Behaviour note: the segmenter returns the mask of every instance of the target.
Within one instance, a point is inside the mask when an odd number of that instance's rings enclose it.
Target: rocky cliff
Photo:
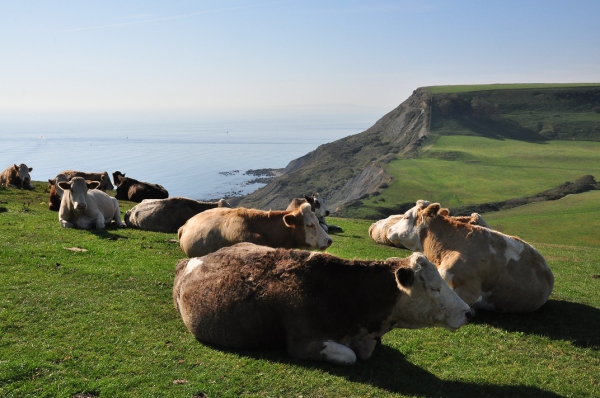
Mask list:
[[[292,199],[316,191],[322,194],[331,210],[340,209],[346,204],[386,187],[392,180],[391,176],[384,171],[384,166],[391,160],[399,156],[411,156],[422,143],[427,134],[430,122],[430,112],[431,94],[424,87],[414,91],[412,95],[395,109],[384,116],[366,131],[320,146],[315,150],[289,163],[281,176],[274,178],[265,186],[240,200],[239,206],[267,209],[285,209]]]

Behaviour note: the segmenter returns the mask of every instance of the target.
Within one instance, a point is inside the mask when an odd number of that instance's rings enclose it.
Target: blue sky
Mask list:
[[[275,109],[279,107],[325,107],[348,106],[391,110],[407,98],[416,87],[434,85],[551,82],[600,82],[600,0],[539,1],[394,1],[372,0],[367,1],[171,0],[115,1],[7,0],[0,2],[0,110],[187,109]]]

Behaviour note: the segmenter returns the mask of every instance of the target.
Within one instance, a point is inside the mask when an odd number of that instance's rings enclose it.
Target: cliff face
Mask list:
[[[315,150],[289,163],[281,176],[275,178],[264,187],[241,199],[239,206],[267,209],[285,209],[292,199],[318,191],[326,200],[329,209],[333,211],[352,201],[374,192],[392,182],[392,177],[384,171],[385,164],[399,156],[410,156],[419,146],[429,129],[431,93],[422,88],[414,91],[412,95],[395,109],[384,116],[366,131],[320,146]]]

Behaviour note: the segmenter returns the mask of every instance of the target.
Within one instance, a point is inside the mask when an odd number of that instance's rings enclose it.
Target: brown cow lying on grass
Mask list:
[[[406,259],[392,258],[382,261],[367,261],[342,259],[325,253],[273,248],[246,243],[242,243],[216,251],[203,257],[180,260],[176,267],[173,290],[173,302],[189,331],[201,342],[236,348],[287,348],[288,353],[294,357],[328,361],[335,364],[352,365],[358,359],[368,359],[383,335],[394,328],[417,328],[437,326],[453,330],[466,324],[470,315],[470,309],[442,279],[434,265],[428,261],[424,255],[416,253]]]
[[[64,190],[58,186],[59,181],[60,182],[68,181],[70,179],[64,174],[60,173],[53,179],[47,179],[50,186],[50,192],[48,204],[49,206],[49,210],[55,211],[59,210]]]
[[[287,211],[266,211],[242,208],[218,208],[207,210],[192,217],[177,231],[181,247],[188,257],[202,256],[226,246],[242,242],[249,242],[272,247],[293,248],[318,249],[324,250],[331,245],[332,241],[325,231],[321,228],[315,215],[310,209],[310,204],[303,204],[299,209]]]
[[[509,236],[488,228],[459,222],[448,216],[448,209],[442,209],[438,203],[431,204],[426,201],[418,201],[416,206],[406,212],[405,217],[389,228],[387,238],[394,244],[402,245],[410,250],[422,252],[435,264],[444,279],[465,302],[473,307],[502,312],[533,312],[545,303],[553,290],[554,277],[543,256],[531,245],[516,237]]]
[[[29,172],[31,172],[34,168],[29,167],[22,163],[23,164],[18,165],[14,164],[6,168],[0,175],[0,186],[11,187],[21,189],[34,190]]]

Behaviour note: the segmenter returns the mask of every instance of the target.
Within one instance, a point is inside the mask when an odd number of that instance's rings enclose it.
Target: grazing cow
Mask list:
[[[436,265],[443,278],[465,302],[473,307],[503,312],[531,312],[542,306],[547,300],[553,289],[554,277],[543,256],[532,246],[516,237],[508,236],[488,228],[459,222],[447,216],[448,212],[437,203],[418,201],[415,207],[407,211],[402,219],[389,228],[387,238],[394,244],[401,244],[410,250],[422,252]]]
[[[144,182],[141,182],[132,178],[126,177],[125,174],[118,171],[113,172],[113,180],[116,186],[116,198],[120,200],[127,200],[139,203],[146,199],[166,199],[169,195],[167,190],[162,185]]]
[[[332,240],[323,229],[319,227],[318,221],[309,204],[303,204],[299,209],[287,211],[266,211],[242,208],[217,208],[205,211],[190,218],[178,231],[178,236],[181,248],[189,258],[205,255],[225,246],[229,246],[242,242],[248,242],[272,247],[318,249],[323,250],[331,245]]]
[[[395,224],[403,218],[405,214],[401,214],[397,215],[392,215],[385,219],[380,220],[372,224],[369,229],[369,236],[377,243],[389,246],[393,246],[406,249],[399,241],[392,243],[387,237],[389,228]],[[452,216],[451,218],[456,221],[473,225],[477,225],[488,228],[490,227],[478,213],[472,213],[471,216]]]
[[[90,228],[95,225],[96,229],[104,229],[113,219],[119,227],[125,227],[120,218],[120,212],[118,201],[100,190],[96,189],[100,184],[98,181],[87,181],[81,177],[75,177],[68,181],[58,182],[58,186],[64,190],[59,211],[59,220],[62,226],[66,228],[78,228],[85,229]]]
[[[124,218],[125,223],[130,227],[151,231],[174,233],[190,218],[197,214],[210,209],[220,207],[231,207],[228,202],[223,199],[216,202],[207,202],[199,201],[182,197],[173,197],[165,199],[146,199],[126,212]]]
[[[16,188],[22,189],[35,190],[31,183],[30,173],[33,169],[32,167],[29,167],[22,163],[23,164],[18,165],[14,164],[6,168],[0,175],[0,186],[4,185],[4,186],[8,187],[10,186]]]
[[[342,232],[342,228],[336,225],[328,225],[325,219],[326,216],[329,216],[330,212],[326,207],[325,202],[319,194],[320,193],[314,193],[310,196],[304,195],[304,198],[294,198],[285,210],[291,210],[296,209],[305,203],[309,203],[311,205],[311,209],[317,217],[322,228],[327,232]]]
[[[62,198],[64,190],[58,186],[59,181],[60,182],[68,181],[69,180],[65,174],[60,173],[53,179],[48,179],[50,186],[50,194],[48,204],[49,206],[49,210],[55,211],[59,211]]]
[[[111,190],[116,189],[111,182],[110,177],[107,171],[101,172],[86,172],[71,170],[66,170],[61,172],[62,174],[66,175],[69,180],[75,177],[81,177],[89,181],[99,181],[101,185],[97,188],[103,191]]]
[[[353,365],[358,358],[368,359],[383,335],[394,328],[417,328],[438,326],[454,330],[466,324],[470,315],[470,309],[442,279],[435,267],[424,255],[416,253],[407,258],[390,258],[384,261],[367,261],[342,259],[328,254],[301,250],[277,249],[246,243],[241,243],[198,258],[180,260],[176,267],[173,290],[173,302],[189,331],[201,342],[234,348],[249,349],[286,348],[289,354],[298,358],[320,360],[342,365]]]

